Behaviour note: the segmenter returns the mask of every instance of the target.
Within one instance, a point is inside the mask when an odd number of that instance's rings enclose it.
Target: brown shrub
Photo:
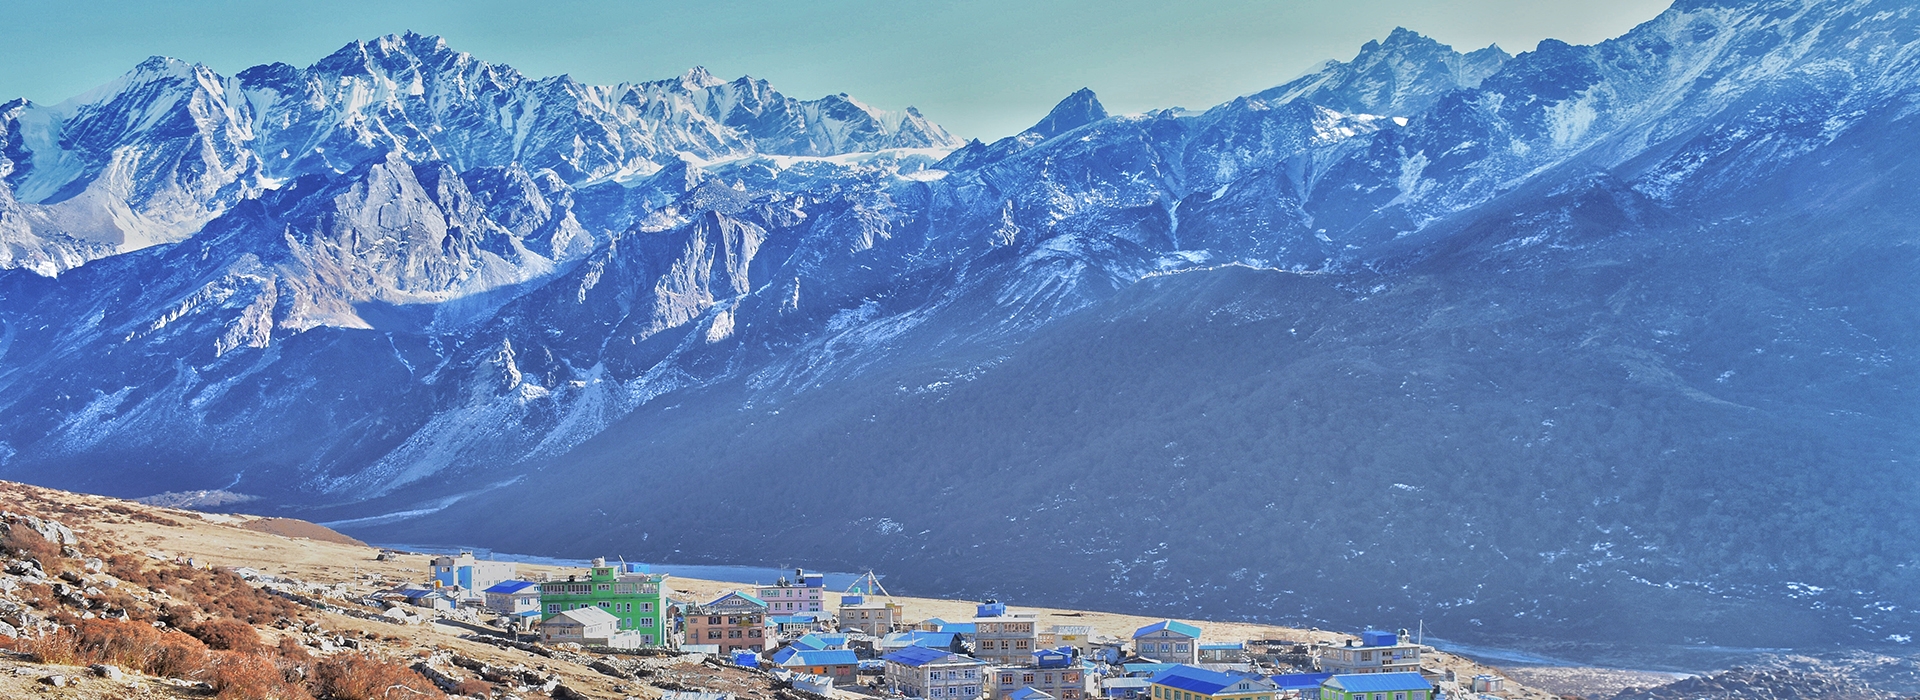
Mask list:
[[[360,654],[340,654],[322,661],[315,669],[315,690],[323,697],[333,700],[398,700],[418,698],[445,698],[427,679],[405,666]]]
[[[20,650],[30,655],[35,662],[44,664],[79,665],[83,657],[77,636],[70,630],[63,629],[54,633],[22,638],[19,643]]]
[[[289,661],[303,663],[311,661],[312,656],[299,641],[290,636],[284,636],[279,639],[276,650],[280,657]]]
[[[36,560],[49,575],[57,572],[52,568],[61,558],[61,547],[49,541],[31,528],[23,524],[16,524],[7,528],[6,534],[0,538],[0,550],[16,558]]]
[[[197,673],[207,665],[209,653],[203,644],[194,638],[178,632],[169,631],[164,634],[160,647],[156,652],[150,667],[145,670],[152,675],[183,678]]]
[[[286,673],[269,658],[261,655],[229,651],[215,652],[204,678],[221,700],[310,700],[311,696],[303,689],[287,681]]]
[[[455,686],[454,692],[459,695],[466,696],[489,697],[493,689],[492,684],[476,679],[468,679],[461,682]]]
[[[55,634],[24,640],[22,649],[43,663],[78,664],[107,663],[161,676],[186,677],[199,673],[207,664],[207,650],[198,640],[178,632],[158,630],[148,624],[113,620],[81,620]]]
[[[188,633],[199,639],[212,649],[248,653],[256,653],[263,650],[264,646],[258,633],[252,626],[234,619],[223,618],[200,623],[187,629]]]

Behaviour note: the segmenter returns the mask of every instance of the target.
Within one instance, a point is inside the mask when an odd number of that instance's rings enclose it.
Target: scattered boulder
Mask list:
[[[71,681],[67,676],[56,674],[43,677],[40,680],[41,683],[57,688],[63,688],[68,686]]]
[[[594,660],[588,664],[588,668],[608,676],[620,679],[632,679],[631,675],[618,667],[604,660]]]
[[[108,664],[95,664],[88,667],[96,675],[111,681],[119,682],[124,680],[125,676],[124,672],[116,666]]]
[[[78,539],[70,528],[56,521],[46,520],[30,515],[0,512],[0,523],[10,530],[14,526],[23,525],[39,534],[50,543],[65,546],[78,544]]]

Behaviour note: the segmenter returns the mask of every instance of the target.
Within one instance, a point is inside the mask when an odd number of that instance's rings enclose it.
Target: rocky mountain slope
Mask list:
[[[1398,626],[1421,618],[1448,637],[1514,643],[1908,644],[1918,605],[1913,418],[1916,384],[1913,111],[1920,39],[1914,8],[1893,1],[1683,0],[1655,19],[1606,43],[1461,53],[1404,30],[1294,82],[1204,110],[1112,115],[1083,90],[1021,135],[962,145],[916,114],[884,115],[843,97],[795,102],[750,79],[725,84],[697,71],[676,80],[606,88],[527,78],[413,35],[355,44],[307,69],[269,65],[228,78],[161,60],[60,107],[8,106],[0,232],[11,257],[0,291],[0,474],[127,495],[222,488],[373,541],[440,541],[564,555],[863,567],[881,561],[922,589],[1187,614]]]

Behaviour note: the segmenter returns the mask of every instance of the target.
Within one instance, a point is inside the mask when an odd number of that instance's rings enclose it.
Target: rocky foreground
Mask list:
[[[376,561],[374,549],[292,538],[246,528],[253,520],[175,511],[0,482],[0,652],[0,698],[204,698],[278,700],[356,700],[453,697],[542,699],[659,698],[665,690],[717,691],[752,700],[803,700],[809,697],[760,672],[735,667],[698,655],[601,656],[498,639],[477,625],[441,624],[364,606],[356,602],[372,591],[402,582],[408,563]],[[211,546],[254,560],[255,567],[220,565],[196,551]],[[330,561],[333,548],[356,550],[353,557]]]

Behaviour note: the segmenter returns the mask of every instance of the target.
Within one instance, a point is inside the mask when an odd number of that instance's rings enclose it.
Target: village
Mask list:
[[[457,617],[488,625],[513,640],[598,653],[697,652],[739,667],[764,670],[799,689],[828,697],[876,697],[933,700],[1270,700],[1436,700],[1501,692],[1505,679],[1486,673],[1467,678],[1422,663],[1434,650],[1409,631],[1371,630],[1316,639],[1215,639],[1197,624],[1167,619],[1133,629],[1098,629],[1089,625],[1041,625],[1038,616],[990,599],[977,605],[970,619],[916,618],[869,572],[838,596],[829,595],[823,574],[803,571],[702,599],[674,591],[670,575],[650,572],[647,565],[594,559],[583,572],[559,575],[548,572],[522,579],[512,562],[481,560],[466,552],[433,558],[423,582],[380,591],[364,602],[402,620],[420,614]]]

